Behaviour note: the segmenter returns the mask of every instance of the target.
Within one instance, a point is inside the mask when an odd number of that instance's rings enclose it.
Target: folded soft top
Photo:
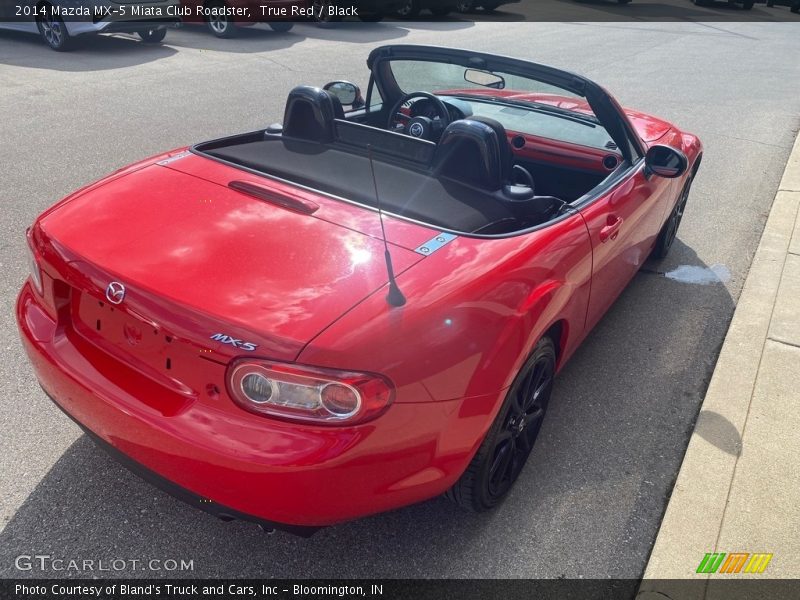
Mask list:
[[[210,156],[269,175],[277,177],[371,207],[376,207],[375,193],[368,157],[331,144],[292,139],[267,134],[257,140],[250,136],[239,142],[229,138],[224,145],[213,143],[195,148]],[[464,232],[491,232],[495,229],[512,229],[516,219],[510,209],[493,194],[446,178],[435,177],[428,169],[391,164],[381,154],[376,154],[374,162],[376,180],[383,210],[441,228]]]

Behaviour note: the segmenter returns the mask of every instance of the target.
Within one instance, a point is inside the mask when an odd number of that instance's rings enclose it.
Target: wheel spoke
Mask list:
[[[513,437],[507,436],[500,440],[495,447],[495,455],[489,470],[489,485],[492,492],[496,495],[502,494],[504,490],[502,488],[506,485],[511,485],[507,481],[511,465],[514,463],[515,445]]]
[[[533,406],[538,408],[538,401],[541,397],[542,394],[547,388],[550,384],[552,380],[552,376],[549,372],[549,369],[545,369],[544,374],[535,389],[533,395]]]
[[[524,414],[528,408],[529,401],[532,400],[533,391],[539,376],[539,364],[537,363],[529,372],[525,377],[518,393],[515,398],[515,406],[517,409],[517,414],[516,416]]]

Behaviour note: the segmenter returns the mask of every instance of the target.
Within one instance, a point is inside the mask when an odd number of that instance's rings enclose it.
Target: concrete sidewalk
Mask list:
[[[800,139],[798,135],[727,334],[640,587],[638,600],[653,599],[716,598],[713,579],[800,578]],[[715,574],[698,574],[696,570],[707,553],[769,553],[773,555],[762,574],[745,573],[747,561],[738,574],[721,574],[724,561]],[[674,579],[708,580],[708,585],[688,585]]]

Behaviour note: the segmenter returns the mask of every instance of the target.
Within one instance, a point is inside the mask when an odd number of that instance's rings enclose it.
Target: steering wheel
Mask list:
[[[450,123],[450,113],[442,100],[433,94],[421,91],[404,94],[395,104],[390,111],[387,125],[389,130],[418,138],[435,141]],[[439,119],[435,120],[424,116],[411,117],[400,110],[404,104],[416,98],[424,98],[430,100],[436,111]]]

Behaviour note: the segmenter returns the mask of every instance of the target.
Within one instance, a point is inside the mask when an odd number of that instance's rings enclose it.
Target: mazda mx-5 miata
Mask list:
[[[369,82],[365,99],[355,84],[338,80],[320,88],[300,85],[288,94],[283,123],[169,152],[126,167],[62,200],[38,218],[28,233],[32,271],[15,307],[22,339],[44,391],[95,439],[133,469],[200,508],[215,514],[308,533],[319,527],[442,495],[478,512],[496,506],[518,478],[540,430],[556,374],[649,256],[664,257],[673,242],[702,153],[699,139],[662,120],[621,107],[603,88],[581,76],[517,59],[446,48],[400,45],[377,48],[368,56]]]

